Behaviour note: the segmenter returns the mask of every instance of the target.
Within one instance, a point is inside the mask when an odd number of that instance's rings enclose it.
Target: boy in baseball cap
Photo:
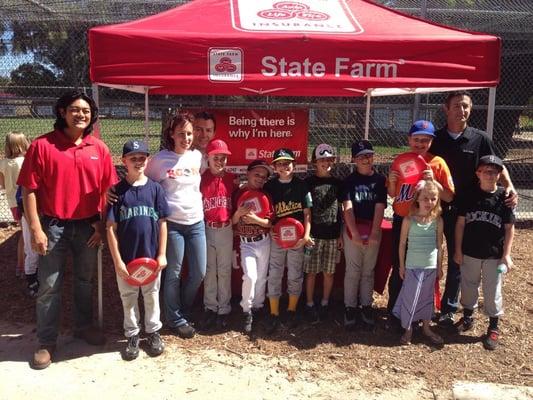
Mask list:
[[[498,321],[503,314],[502,297],[502,275],[513,267],[513,262],[510,255],[514,233],[514,224],[515,218],[514,211],[505,204],[506,196],[505,189],[497,184],[503,169],[503,163],[501,159],[494,155],[480,157],[476,171],[479,186],[458,197],[457,201],[458,213],[456,228],[454,261],[460,265],[461,275],[461,297],[460,301],[463,307],[463,319],[456,325],[460,333],[472,329],[474,324],[473,313],[478,301],[479,284],[482,283],[484,299],[483,303],[485,312],[489,317],[489,325],[483,341],[484,347],[489,350],[493,350],[497,347],[499,336]]]
[[[149,153],[148,147],[143,140],[130,140],[123,145],[122,159],[127,171],[125,177],[115,187],[117,201],[109,208],[107,216],[107,238],[116,273],[116,277],[124,312],[124,332],[128,343],[122,353],[123,360],[132,360],[138,357],[139,353],[140,328],[138,319],[139,313],[138,298],[140,289],[144,299],[145,321],[144,325],[147,336],[148,352],[151,356],[159,356],[164,350],[164,344],[159,334],[161,328],[159,299],[160,279],[160,271],[167,266],[166,256],[167,228],[166,218],[169,212],[164,190],[159,183],[153,181],[144,174]],[[157,278],[152,282],[140,287],[131,285],[125,281],[129,276],[126,266],[129,262],[140,257],[155,259],[158,265]]]
[[[243,332],[248,335],[252,334],[254,319],[263,308],[264,304],[271,242],[269,233],[273,214],[272,203],[269,196],[264,192],[263,187],[272,172],[270,167],[266,161],[258,159],[251,162],[247,168],[247,183],[235,192],[232,199],[234,212],[232,219],[236,235],[239,239],[240,260],[243,273],[241,306],[243,311]],[[241,200],[252,195],[262,209],[260,216],[249,202]]]
[[[344,325],[347,330],[354,330],[359,314],[363,323],[370,326],[374,325],[374,314],[372,310],[374,281],[374,272],[381,240],[381,226],[387,202],[386,180],[385,176],[375,171],[373,162],[374,152],[372,144],[367,140],[360,140],[352,143],[352,161],[355,165],[355,171],[344,180],[342,201],[345,226],[343,234],[344,251],[346,262],[346,269],[344,281],[344,300],[345,308]]]
[[[219,331],[227,328],[227,316],[231,310],[231,280],[233,249],[233,232],[231,220],[232,212],[232,206],[231,197],[233,192],[237,187],[237,176],[225,170],[228,157],[231,153],[226,143],[219,139],[213,139],[206,145],[205,152],[207,159],[208,168],[202,175],[200,186],[200,190],[202,194],[207,248],[207,259],[206,274],[204,280],[204,303],[205,313],[201,329],[208,331],[216,326]]]
[[[295,327],[298,322],[296,311],[303,284],[303,268],[304,246],[313,243],[310,236],[311,228],[311,213],[310,209],[312,205],[311,197],[307,184],[301,179],[294,176],[295,158],[293,151],[286,148],[280,148],[274,152],[272,164],[278,176],[265,184],[265,190],[272,198],[275,213],[273,225],[281,218],[292,217],[301,222],[304,227],[304,234],[294,247],[287,249],[281,248],[274,238],[271,242],[268,284],[268,293],[271,317],[267,329],[267,333],[271,334],[277,329],[280,323],[279,316],[279,301],[282,289],[282,280],[285,268],[285,260],[287,260],[287,291],[289,295],[289,302],[287,312],[287,317],[290,327]]]
[[[311,217],[311,235],[314,242],[314,246],[307,245],[304,251],[311,256],[304,261],[304,266],[306,290],[306,301],[305,314],[307,321],[313,324],[326,319],[328,315],[329,305],[329,298],[332,290],[338,252],[342,246],[340,235],[341,220],[340,216],[341,202],[341,181],[331,175],[336,161],[336,150],[328,144],[322,142],[312,152],[312,162],[316,165],[315,175],[307,177],[305,181],[308,185],[312,200]],[[320,272],[323,276],[323,285],[322,298],[318,310],[314,303],[314,293],[316,277]]]

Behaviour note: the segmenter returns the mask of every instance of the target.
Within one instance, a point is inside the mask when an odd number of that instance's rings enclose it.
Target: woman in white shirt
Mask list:
[[[168,201],[170,212],[167,222],[168,227],[167,264],[163,288],[164,308],[167,323],[177,335],[183,338],[192,338],[196,332],[187,320],[198,289],[203,280],[206,270],[206,244],[204,219],[200,187],[202,154],[197,150],[191,150],[193,139],[193,116],[187,112],[174,116],[165,130],[163,142],[164,149],[153,156],[148,163],[145,173],[148,177],[161,184],[165,191]],[[181,275],[184,255],[187,255],[188,267],[187,279],[182,284]]]

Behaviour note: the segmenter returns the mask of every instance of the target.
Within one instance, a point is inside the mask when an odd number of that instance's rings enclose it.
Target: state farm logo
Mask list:
[[[325,13],[311,10],[308,5],[299,2],[281,1],[274,4],[272,9],[263,10],[256,13],[260,17],[270,19],[291,19],[296,18],[311,21],[320,21],[327,20],[331,17]]]
[[[243,80],[242,66],[243,64],[243,51],[239,48],[226,48],[222,49],[218,48],[210,48],[208,59],[209,80],[219,82],[239,82]]]
[[[421,172],[418,169],[414,160],[409,160],[405,162],[400,164],[399,167],[401,174],[403,178],[409,178],[413,176],[417,175]]]
[[[245,151],[245,159],[248,160],[253,160],[257,159],[257,148],[246,148]]]
[[[283,33],[288,32],[311,33],[331,33],[358,34],[363,32],[363,28],[355,18],[345,0],[303,0],[293,1],[259,0],[231,0],[232,26],[238,30],[258,32]]]

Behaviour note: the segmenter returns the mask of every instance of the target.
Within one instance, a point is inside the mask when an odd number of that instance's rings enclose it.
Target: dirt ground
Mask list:
[[[476,329],[461,336],[449,331],[437,330],[446,340],[443,348],[435,348],[421,338],[415,336],[413,345],[404,348],[398,345],[399,335],[386,329],[384,319],[386,296],[375,295],[378,319],[375,329],[371,331],[361,328],[353,332],[346,332],[342,326],[342,293],[335,293],[332,305],[333,312],[330,320],[313,326],[302,323],[297,329],[289,330],[283,327],[274,336],[267,336],[261,325],[252,339],[240,333],[241,321],[240,307],[235,299],[229,330],[225,332],[201,334],[190,340],[181,340],[163,329],[163,334],[169,350],[163,357],[152,361],[162,370],[171,369],[176,358],[193,368],[201,368],[204,373],[211,371],[218,376],[227,372],[229,379],[251,382],[272,382],[272,397],[285,382],[294,382],[303,398],[322,393],[327,398],[339,398],[330,394],[350,393],[361,390],[376,394],[389,392],[398,394],[405,390],[420,394],[404,398],[438,398],[434,393],[450,388],[455,381],[476,381],[533,386],[533,343],[532,328],[533,274],[531,269],[533,252],[533,229],[529,227],[517,227],[513,251],[516,267],[505,276],[504,299],[505,314],[501,322],[501,344],[495,352],[483,350],[481,338],[486,329],[486,317],[477,312]],[[0,292],[0,320],[15,326],[32,326],[34,322],[34,300],[25,295],[25,282],[15,277],[16,242],[19,228],[5,225],[0,231],[0,274],[3,288]],[[104,329],[110,337],[121,338],[122,310],[109,254],[104,250]],[[71,326],[72,302],[70,276],[67,272],[63,301],[62,334],[69,335]],[[200,317],[201,310],[198,305],[195,316]],[[328,385],[329,391],[324,391],[324,385]],[[115,347],[116,355],[121,347]]]

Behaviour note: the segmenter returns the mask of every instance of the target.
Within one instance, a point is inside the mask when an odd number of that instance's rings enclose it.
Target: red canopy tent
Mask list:
[[[450,90],[456,88],[496,87],[499,80],[500,39],[494,36],[462,31],[424,21],[364,0],[300,0],[290,1],[268,0],[195,0],[184,5],[156,15],[127,23],[91,28],[89,34],[91,80],[97,84],[153,94],[212,95],[238,95],[263,94],[285,96],[355,96],[364,94],[381,95]]]

